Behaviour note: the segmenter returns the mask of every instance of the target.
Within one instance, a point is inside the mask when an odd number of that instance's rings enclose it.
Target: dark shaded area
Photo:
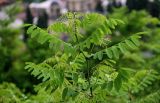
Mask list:
[[[97,0],[97,4],[95,10],[96,12],[103,13],[104,12],[101,1],[99,0]]]
[[[24,22],[26,24],[33,24],[33,17],[30,10],[29,6],[27,5],[25,12],[26,14],[26,18]],[[28,28],[29,27],[24,27],[24,39],[23,37],[24,42],[26,42],[28,38],[27,32]]]
[[[47,28],[48,26],[48,16],[46,12],[45,11],[41,11],[38,18],[37,26],[41,28]]]
[[[153,17],[160,17],[160,1],[159,0],[155,0],[151,2],[152,1],[146,0],[127,0],[127,3],[126,4],[128,8],[130,11],[134,10],[138,10],[136,11],[141,10],[145,10],[149,12]]]

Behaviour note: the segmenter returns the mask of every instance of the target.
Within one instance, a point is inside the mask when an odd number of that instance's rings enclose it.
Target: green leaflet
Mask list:
[[[133,42],[129,40],[125,40],[125,42],[128,46],[128,47],[132,48],[136,48],[136,47],[133,43]]]
[[[111,20],[106,20],[106,23],[110,28],[115,29],[115,25],[114,26],[113,22],[114,21],[115,24],[116,21],[115,22],[112,18],[112,22]]]
[[[27,34],[33,34],[31,33],[35,30],[33,29],[36,29],[36,26],[34,25],[33,25],[29,27],[27,31]]]
[[[122,44],[124,43],[119,43],[118,46],[121,52],[124,53],[127,51],[124,45]]]
[[[28,27],[32,25],[33,24],[23,24],[22,28],[23,27]]]
[[[113,86],[113,81],[111,81],[107,83],[107,88],[110,92],[112,90]]]
[[[113,25],[117,26],[118,24],[117,20],[116,22],[117,19],[112,19],[111,17],[110,21]],[[122,20],[121,23],[123,22]]]
[[[121,20],[117,19],[113,19],[118,23],[121,24],[126,24]]]
[[[62,85],[64,81],[64,71],[62,70],[57,69],[57,71],[56,69],[54,73],[56,74],[54,74],[58,85],[61,86],[62,86]]]
[[[62,100],[65,100],[66,97],[68,92],[68,87],[67,87],[63,89],[62,96]]]
[[[83,65],[86,61],[85,58],[82,53],[78,55],[77,55],[73,61],[71,62],[70,63],[70,64],[74,71],[79,69],[83,67]]]
[[[111,58],[113,57],[113,54],[111,49],[105,49],[105,51],[108,57]]]
[[[99,35],[99,37],[103,37],[104,33],[105,34],[102,29],[98,29],[98,32],[97,32]]]
[[[133,43],[137,46],[141,45],[140,44],[140,43],[137,38],[139,38],[139,36],[132,36],[131,39]]]
[[[121,77],[123,81],[128,81],[128,80],[130,76],[130,71],[128,71],[128,70],[124,68],[120,68],[120,70],[118,71],[121,76]]]
[[[103,56],[103,52],[98,52],[97,56],[98,54],[98,59],[101,60],[102,60]]]
[[[115,46],[114,46],[111,48],[113,53],[114,57],[118,59],[119,57],[119,51],[117,47]]]
[[[34,30],[32,33],[31,38],[33,38],[39,35],[37,34],[40,34],[40,30]]]
[[[38,42],[41,44],[43,44],[51,39],[52,38],[48,35],[49,34],[42,31],[39,31],[41,32],[39,33],[44,35],[40,35],[38,39]]]
[[[70,89],[72,88],[68,88],[68,94],[67,94],[69,98],[70,96],[72,99],[73,101],[78,94],[78,92],[76,92],[72,89],[74,88]]]
[[[119,91],[122,85],[122,81],[121,76],[119,73],[118,75],[114,82],[114,86],[115,90]]]
[[[64,52],[68,54],[70,54],[70,55],[75,53],[75,50],[72,48],[73,47],[66,44],[64,44]]]
[[[48,30],[51,31],[58,33],[61,33],[69,31],[68,30],[66,26],[66,24],[59,22],[54,23],[53,25],[49,26]]]

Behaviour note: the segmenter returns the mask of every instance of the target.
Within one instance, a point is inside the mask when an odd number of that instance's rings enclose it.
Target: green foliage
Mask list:
[[[50,26],[46,30],[30,24],[24,25],[29,28],[27,32],[31,38],[26,41],[27,52],[21,56],[27,57],[27,59],[22,58],[23,61],[31,61],[26,63],[25,69],[29,71],[31,75],[37,78],[40,83],[34,87],[36,93],[24,95],[23,93],[12,84],[8,83],[4,83],[0,85],[0,102],[5,102],[44,103],[107,103],[160,103],[160,97],[159,87],[160,83],[160,74],[159,70],[160,54],[159,38],[160,38],[159,20],[150,16],[144,11],[134,11],[128,12],[127,8],[120,8],[114,10],[112,14],[107,15],[107,18],[101,14],[93,13],[89,14],[73,13],[68,13],[59,18],[59,19]],[[15,37],[19,36],[19,32],[14,29],[8,28],[7,29],[3,28],[0,34],[3,42],[0,42],[0,50],[2,50],[2,65],[6,54],[12,57],[13,56],[21,54],[13,49],[18,48],[15,44],[15,42],[12,42],[11,46],[6,44],[13,39],[11,32]],[[19,73],[15,68],[23,68],[24,62],[21,63],[13,61],[16,65],[9,68],[14,68],[10,73],[17,78]],[[6,75],[2,68],[1,77],[6,76]],[[24,73],[21,79],[24,81],[23,76],[27,76]],[[63,37],[67,35],[67,39]],[[1,78],[2,82],[5,79]],[[26,82],[27,80],[29,77],[26,77]],[[140,46],[140,48],[136,47]],[[7,49],[3,48],[7,47]]]
[[[21,89],[26,92],[33,91],[32,89],[32,85],[30,84],[34,84],[38,82],[38,81],[32,78],[29,74],[29,73],[24,70],[25,62],[28,61],[40,62],[41,61],[52,54],[52,53],[47,46],[47,51],[45,47],[46,44],[42,45],[36,43],[34,39],[28,39],[25,43],[23,40],[23,29],[21,26],[13,25],[16,19],[18,14],[21,13],[22,9],[19,2],[17,3],[18,2],[11,4],[1,8],[1,12],[3,12],[7,15],[6,18],[0,18],[0,83],[7,82],[13,82]]]
[[[50,35],[48,35],[48,34],[45,30],[39,29],[41,28],[34,26],[36,25],[34,25],[30,27],[27,32],[29,35],[30,33],[32,38],[36,38],[39,43],[44,44],[45,42],[49,42],[50,48],[52,48],[53,49],[54,47],[55,52],[56,51],[58,50],[55,50],[56,49],[60,48],[64,48],[64,52],[65,51],[69,53],[75,52],[74,51],[74,50],[72,46],[71,45],[71,44],[66,43],[62,41],[62,40]]]
[[[23,60],[25,60],[25,57],[21,57],[24,53],[25,49],[25,45],[24,44],[20,38],[20,35],[21,31],[19,27],[15,27],[14,29],[11,25],[14,21],[16,17],[16,16],[21,10],[19,6],[18,8],[19,3],[16,3],[11,5],[4,7],[6,8],[2,8],[2,12],[7,13],[5,14],[9,17],[0,20],[0,60],[1,64],[0,69],[0,82],[2,83],[4,81],[15,81],[20,82],[21,80],[16,79],[20,77],[23,75],[29,74],[23,70],[24,64]],[[16,74],[17,76],[17,77],[15,76]]]
[[[119,38],[121,38],[131,36],[127,34],[138,32],[141,31],[146,31],[148,32],[144,34],[146,35],[142,35],[140,43],[139,43],[141,48],[140,49],[136,49],[131,52],[127,52],[119,59],[123,62],[119,62],[118,67],[128,67],[135,71],[130,74],[133,77],[131,77],[127,80],[129,81],[122,84],[122,89],[123,93],[125,91],[128,97],[127,102],[129,101],[135,103],[135,102],[140,103],[159,103],[159,91],[158,93],[159,85],[159,66],[158,66],[160,51],[159,53],[160,47],[156,44],[159,44],[159,40],[156,39],[158,39],[160,35],[158,31],[159,31],[159,27],[158,26],[160,22],[157,18],[154,18],[149,15],[144,11],[138,11],[140,12],[133,11],[130,13],[127,12],[129,11],[125,8],[121,8],[119,9],[115,9],[113,13],[108,16],[113,17],[114,17],[118,19],[122,19],[125,23],[126,24],[122,26],[117,28],[116,32],[113,33],[115,41],[119,42]]]
[[[139,103],[159,103],[160,99],[159,97],[160,95],[160,91],[158,90],[155,92],[150,94],[145,97],[140,99],[138,102]]]
[[[27,97],[22,93],[21,92],[14,84],[10,83],[2,83],[0,86],[0,102],[3,103],[12,103],[10,102],[15,103],[19,103],[24,99]]]
[[[108,19],[104,16],[99,14],[94,13],[88,14],[68,13],[60,18],[61,22],[57,21],[52,25],[46,31],[34,25],[25,25],[29,27],[27,33],[31,35],[31,38],[35,38],[40,44],[47,43],[50,48],[53,49],[54,55],[48,59],[45,60],[41,63],[37,64],[30,62],[26,63],[26,69],[34,76],[43,81],[36,88],[37,91],[44,91],[52,96],[55,95],[60,95],[53,100],[47,102],[80,102],[78,98],[83,98],[81,102],[100,102],[105,101],[105,98],[101,99],[97,97],[101,95],[101,90],[110,91],[113,89],[115,92],[120,90],[123,83],[128,80],[129,76],[129,70],[126,68],[119,68],[121,69],[116,68],[116,61],[120,55],[131,49],[132,50],[138,46],[139,46],[139,42],[140,34],[144,34],[142,33],[136,34],[130,37],[126,38],[115,44],[113,44],[112,39],[109,38],[109,36],[116,27],[119,24],[123,25],[124,24],[121,20],[117,19]],[[66,41],[61,40],[60,38],[65,32],[71,38]],[[62,22],[63,19],[66,19],[65,22]],[[102,19],[98,22],[97,19]]]

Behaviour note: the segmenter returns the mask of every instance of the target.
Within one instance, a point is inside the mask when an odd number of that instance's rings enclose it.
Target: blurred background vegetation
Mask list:
[[[32,62],[37,63],[41,62],[45,59],[52,56],[53,54],[52,50],[49,50],[47,44],[42,45],[38,43],[33,39],[30,39],[26,33],[27,28],[22,25],[28,23],[34,24],[42,28],[47,28],[49,24],[53,23],[57,18],[63,14],[68,11],[73,11],[87,13],[94,12],[103,13],[106,17],[110,17],[123,20],[125,24],[118,27],[113,33],[111,37],[116,43],[123,39],[123,38],[135,33],[144,31],[148,32],[142,36],[140,43],[140,48],[126,53],[120,57],[117,64],[117,68],[122,67],[126,67],[134,69],[134,75],[131,75],[131,79],[138,78],[137,83],[145,78],[152,78],[149,76],[157,76],[151,82],[144,86],[138,91],[134,88],[135,92],[133,93],[135,97],[144,97],[152,93],[160,90],[160,20],[160,0],[121,0],[76,0],[47,0],[49,1],[41,0],[1,0],[0,3],[0,103],[7,103],[20,102],[22,98],[25,100],[29,96],[35,94],[33,86],[41,82],[29,74],[25,69],[24,71],[25,62],[29,61]],[[107,99],[112,103],[125,103],[125,98],[117,98],[113,99],[111,97]],[[61,39],[66,39],[65,34]],[[116,96],[119,96],[119,94],[112,93]],[[160,103],[160,98],[157,102],[153,103]],[[42,98],[40,97],[33,97],[34,98]]]

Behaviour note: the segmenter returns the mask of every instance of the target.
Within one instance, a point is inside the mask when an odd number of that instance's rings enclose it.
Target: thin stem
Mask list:
[[[87,63],[87,68],[88,72],[87,70],[88,78],[88,84],[89,82],[90,92],[92,98],[93,96],[93,92],[92,87],[90,87],[91,86],[90,75],[89,62],[88,57],[86,57],[84,53],[83,54],[83,50],[82,52],[79,45],[79,48],[79,50],[83,55],[86,59]],[[77,35],[77,31],[76,18],[76,13],[73,13],[74,18],[73,16],[74,22],[74,34],[76,38],[76,42],[78,42],[78,44],[79,44],[79,40]]]
[[[79,45],[80,44],[79,41],[77,34],[77,30],[76,19],[76,13],[74,11],[73,15],[74,23],[74,34],[76,38],[76,43],[77,41]],[[79,47],[79,51],[82,53],[85,58],[87,58],[83,52],[83,51],[80,50],[80,45]]]

